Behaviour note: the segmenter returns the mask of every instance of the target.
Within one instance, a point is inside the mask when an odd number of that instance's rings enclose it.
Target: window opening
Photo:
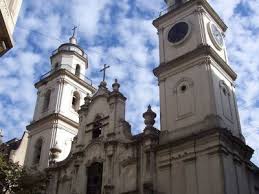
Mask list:
[[[181,87],[181,91],[184,92],[187,90],[187,86],[186,85],[182,85]]]
[[[92,139],[96,139],[97,138],[101,135],[102,125],[101,120],[100,122],[101,116],[99,115],[97,115],[96,119],[95,117],[95,122],[93,126],[92,135]]]
[[[51,90],[48,90],[45,95],[44,98],[44,100],[43,111],[47,111],[49,107],[51,94]]]
[[[43,142],[42,139],[41,139],[37,140],[37,141],[35,145],[34,160],[33,164],[34,163],[35,164],[39,164],[41,157],[42,146]]]
[[[80,110],[79,109],[80,101],[80,96],[78,92],[74,92],[73,94],[72,101],[72,108],[76,111]]]
[[[80,76],[80,65],[78,63],[76,67],[75,74],[76,76]]]

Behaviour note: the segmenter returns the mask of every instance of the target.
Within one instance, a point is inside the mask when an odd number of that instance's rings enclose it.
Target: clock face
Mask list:
[[[210,24],[210,30],[212,37],[213,42],[215,46],[219,49],[221,49],[224,45],[224,40],[222,35],[220,31],[216,26],[215,24]]]
[[[190,27],[188,23],[184,22],[180,22],[176,24],[170,29],[170,30],[168,34],[168,38],[169,42],[173,43],[174,44],[178,44],[184,41],[187,37],[190,31]]]

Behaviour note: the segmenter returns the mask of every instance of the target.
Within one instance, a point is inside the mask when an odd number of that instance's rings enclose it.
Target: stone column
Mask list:
[[[153,112],[150,105],[149,105],[147,111],[143,114],[144,120],[145,118],[144,124],[145,122],[146,126],[144,130],[144,140],[143,144],[144,156],[144,182],[143,186],[144,194],[151,194],[155,193],[154,182],[155,184],[155,178],[154,180],[156,167],[155,164],[155,156],[154,149],[153,151],[154,146],[158,144],[159,132],[156,128],[154,128],[156,113]]]

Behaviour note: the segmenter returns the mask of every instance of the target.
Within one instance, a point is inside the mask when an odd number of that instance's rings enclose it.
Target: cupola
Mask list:
[[[86,78],[85,77],[85,71],[88,67],[88,59],[86,54],[84,51],[78,44],[77,38],[75,34],[75,29],[77,28],[73,28],[74,31],[68,42],[60,45],[56,50],[52,52],[52,56],[51,57],[50,56],[52,69],[51,72],[55,73],[54,72],[60,69],[65,69],[69,71],[78,77],[82,79]]]

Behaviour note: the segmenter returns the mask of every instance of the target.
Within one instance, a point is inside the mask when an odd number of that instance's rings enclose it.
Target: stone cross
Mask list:
[[[104,68],[99,71],[102,72],[103,72],[103,81],[105,81],[106,73],[106,69],[110,68],[110,66],[108,66],[105,64],[104,63]]]
[[[72,28],[73,32],[73,38],[75,35],[76,29],[79,27],[75,26]]]

